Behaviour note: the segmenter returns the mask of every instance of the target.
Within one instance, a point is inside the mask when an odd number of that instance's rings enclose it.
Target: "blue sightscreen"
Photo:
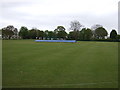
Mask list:
[[[76,40],[35,40],[35,42],[76,42]]]

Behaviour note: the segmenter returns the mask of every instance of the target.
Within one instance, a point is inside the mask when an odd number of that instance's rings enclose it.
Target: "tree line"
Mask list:
[[[17,27],[16,29],[13,25],[8,25],[8,26],[1,29],[0,30],[0,31],[2,35],[2,39],[32,39],[49,40],[81,40],[86,41],[95,40],[114,41],[120,41],[120,35],[117,34],[116,30],[113,29],[110,33],[110,36],[108,36],[108,32],[107,31],[102,25],[96,24],[91,27],[91,30],[90,28],[86,28],[82,25],[81,25],[79,21],[72,21],[70,24],[70,29],[69,27],[70,32],[68,33],[67,34],[66,30],[64,26],[57,26],[57,28],[53,31],[45,30],[45,31],[37,29],[38,28],[33,28],[29,30],[28,29],[27,27],[23,26],[21,27],[19,31],[18,31]]]

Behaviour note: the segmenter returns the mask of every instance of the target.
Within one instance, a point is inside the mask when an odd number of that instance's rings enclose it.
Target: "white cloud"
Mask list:
[[[70,21],[74,20],[78,20],[84,25],[88,27],[92,27],[90,26],[97,23],[101,24],[106,27],[110,32],[110,29],[114,28],[117,29],[117,13],[118,5],[117,5],[119,0],[2,0],[0,9],[2,10],[0,18],[0,27],[6,26],[10,24],[12,24],[17,27],[19,28],[21,25],[25,25],[30,28],[35,27],[42,29],[46,29],[53,30],[58,26],[55,25],[62,25],[66,27],[68,30],[70,22]]]
[[[22,4],[21,7],[17,7],[13,10],[18,11],[22,13],[26,13],[34,15],[48,15],[49,13],[49,15],[53,14],[51,15],[58,14],[64,14],[79,13],[91,13],[99,15],[112,13],[113,11],[117,11],[117,1],[119,0],[42,0],[45,2],[41,2],[41,0],[38,2],[35,1],[34,3],[30,1],[28,5],[27,3],[23,6]]]

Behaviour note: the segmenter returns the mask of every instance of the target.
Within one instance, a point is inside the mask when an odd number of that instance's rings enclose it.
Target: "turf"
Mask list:
[[[52,43],[38,42],[34,42],[34,40],[3,40],[3,54],[2,52],[3,60],[3,88],[11,88],[9,87],[16,88],[46,88],[114,88],[118,87],[118,82],[117,84],[118,76],[118,43],[116,42],[80,42],[82,41],[75,43]]]

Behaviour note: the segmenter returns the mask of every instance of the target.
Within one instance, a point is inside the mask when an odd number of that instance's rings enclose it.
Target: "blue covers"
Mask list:
[[[35,42],[76,42],[76,40],[35,40]]]

